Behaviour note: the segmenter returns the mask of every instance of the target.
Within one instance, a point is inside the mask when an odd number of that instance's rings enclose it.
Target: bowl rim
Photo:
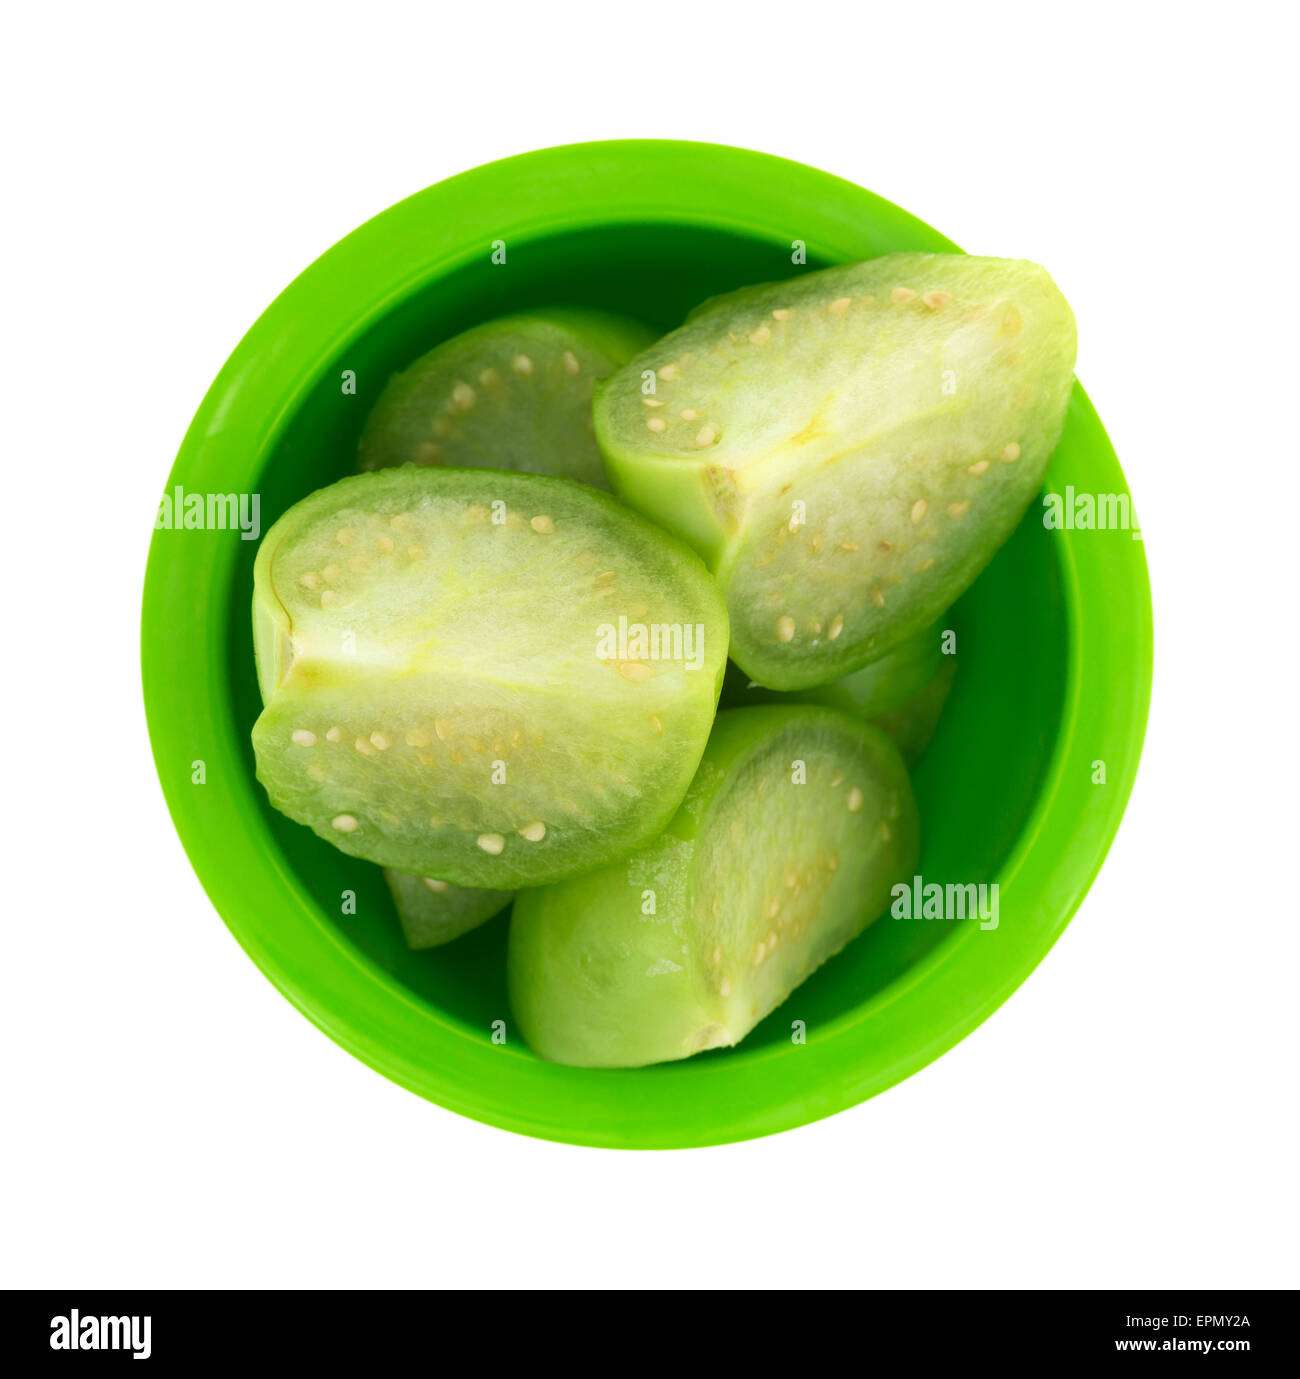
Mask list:
[[[738,1047],[726,1057],[614,1073],[541,1063],[510,1038],[500,1045],[423,1001],[349,942],[332,917],[322,913],[267,834],[225,686],[237,537],[227,532],[154,530],[142,607],[142,679],[152,749],[169,810],[194,870],[228,928],[271,982],[318,1027],[360,1060],[411,1091],[470,1118],[540,1138],[604,1147],[677,1148],[732,1142],[793,1128],[858,1104],[919,1070],[969,1034],[1022,983],[1063,931],[1105,859],[1136,777],[1148,712],[1152,667],[1152,613],[1143,542],[1087,542],[1074,532],[1053,532],[1070,629],[1061,724],[1032,814],[998,876],[1002,920],[998,943],[980,942],[978,926],[962,923],[895,981],[816,1031],[803,1046]],[[256,492],[265,456],[328,365],[395,305],[439,277],[489,254],[491,239],[504,238],[516,253],[540,237],[618,223],[701,225],[785,243],[796,236],[834,262],[909,248],[961,253],[939,232],[869,191],[815,168],[739,147],[667,140],[618,140],[553,147],[493,162],[435,184],[382,212],[325,252],[276,298],[232,352],[196,412],[167,481],[167,492]],[[1129,492],[1102,423],[1076,381],[1067,424],[1087,438],[1087,491]],[[1074,463],[1054,460],[1044,490],[1061,492],[1078,477]],[[1093,785],[1088,767],[1098,757],[1109,763],[1105,787]],[[1069,845],[1035,846],[1047,837]]]

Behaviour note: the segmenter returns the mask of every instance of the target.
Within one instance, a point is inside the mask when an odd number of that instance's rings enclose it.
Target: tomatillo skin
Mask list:
[[[503,890],[562,878],[627,854],[663,829],[686,793],[708,738],[726,660],[726,608],[697,555],[607,495],[566,480],[497,470],[403,468],[347,478],[299,502],[267,532],[254,571],[254,636],[264,708],[252,731],[258,776],[274,806],[346,852],[391,868],[464,885]]]
[[[1038,489],[1064,425],[1076,353],[1074,314],[1044,269],[1030,262],[946,254],[896,254],[745,289],[711,300],[595,390],[596,434],[614,492],[699,550],[725,592],[732,623],[731,657],[752,679],[775,690],[799,690],[841,678],[922,630],[969,586],[1010,534]]]
[[[733,1045],[885,909],[893,885],[912,872],[919,855],[919,822],[906,768],[892,742],[879,730],[838,711],[812,706],[773,706],[722,712],[683,806],[659,839],[619,863],[557,885],[522,891],[513,906],[509,944],[509,987],[514,1018],[531,1050],[547,1060],[585,1067],[624,1068],[687,1058],[703,1050]]]
[[[953,687],[957,672],[956,657],[946,657],[943,665],[929,682],[902,704],[875,715],[871,721],[894,741],[909,768],[915,767],[925,753],[933,738]]]

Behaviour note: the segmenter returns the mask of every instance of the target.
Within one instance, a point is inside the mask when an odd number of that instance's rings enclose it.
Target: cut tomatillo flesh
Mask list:
[[[829,684],[791,692],[773,691],[751,680],[732,663],[728,667],[720,700],[726,708],[772,703],[810,703],[839,709],[874,723],[892,738],[910,767],[920,758],[933,735],[955,676],[955,656],[944,653],[945,619],[940,619],[875,661]]]
[[[408,946],[415,950],[443,945],[478,927],[499,913],[513,898],[513,891],[460,887],[439,879],[409,874],[386,868],[384,872]]]
[[[725,663],[726,610],[699,557],[607,495],[566,480],[485,470],[405,468],[344,479],[298,503],[266,534],[255,565],[254,628],[264,709],[252,731],[258,773],[273,805],[346,852],[396,869],[470,886],[504,889],[556,879],[624,855],[662,829],[687,790],[707,739]]]
[[[966,589],[1011,532],[1037,490],[1062,429],[1072,381],[1076,341],[1074,315],[1044,269],[1029,262],[951,255],[902,254],[815,272],[791,281],[751,287],[711,301],[595,390],[596,434],[615,493],[699,549],[724,588],[731,616],[731,656],[750,677],[776,690],[798,689],[831,681],[874,659],[928,625]]]
[[[515,901],[509,940],[509,983],[513,1014],[530,1049],[551,1061],[591,1067],[631,1067],[684,1058],[706,1049],[732,1045],[884,910],[893,884],[912,874],[920,850],[917,814],[905,767],[885,734],[836,710],[804,706],[773,706],[720,713],[699,771],[680,810],[661,838],[623,862],[557,885],[522,892]]]
[[[495,319],[445,341],[391,379],[369,417],[359,445],[359,469],[372,470],[406,464],[503,469],[567,477],[604,488],[608,486],[592,431],[591,402],[593,381],[611,374],[654,339],[654,331],[631,319],[598,311],[556,308]]]

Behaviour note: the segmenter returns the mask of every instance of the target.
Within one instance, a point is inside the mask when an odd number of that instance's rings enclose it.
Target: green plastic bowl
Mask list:
[[[959,676],[938,734],[915,778],[925,834],[920,871],[926,881],[999,884],[999,924],[883,917],[735,1048],[639,1071],[584,1071],[535,1059],[514,1032],[505,989],[505,915],[440,951],[407,951],[379,869],[347,857],[273,811],[255,780],[249,733],[259,709],[249,619],[255,543],[227,530],[157,530],[152,541],[143,606],[143,687],[156,764],[177,829],[203,885],[233,934],[278,989],[343,1048],[414,1092],[462,1114],[532,1136],[607,1147],[687,1147],[761,1136],[828,1116],[885,1090],[942,1054],[993,1012],[1040,962],[1079,904],[1113,840],[1137,769],[1151,684],[1151,609],[1143,546],[1131,531],[1047,531],[1039,504],[949,617],[958,634]],[[623,141],[552,148],[491,164],[428,188],[366,223],[305,270],[252,327],[212,385],[187,433],[167,486],[191,494],[259,493],[262,532],[294,501],[352,471],[362,423],[389,374],[444,338],[503,312],[556,303],[616,309],[669,330],[703,297],[807,270],[792,263],[795,241],[805,244],[808,269],[900,250],[956,251],[945,237],[868,191],[806,166],[732,147],[665,141]],[[1047,489],[1123,495],[1128,488],[1099,419],[1077,385]],[[792,1041],[791,1020],[806,1025],[806,1043]]]

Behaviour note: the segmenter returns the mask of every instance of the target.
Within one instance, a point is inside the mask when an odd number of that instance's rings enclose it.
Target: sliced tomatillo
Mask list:
[[[934,678],[946,660],[942,648],[944,625],[941,619],[911,636],[881,657],[846,676],[827,684],[795,692],[776,692],[751,680],[737,667],[729,666],[724,685],[723,702],[728,708],[773,702],[796,702],[819,703],[869,719],[902,705]]]
[[[441,946],[463,935],[499,913],[513,898],[513,891],[462,887],[434,878],[413,875],[386,868],[384,875],[390,889],[408,947],[419,949]]]
[[[928,684],[902,704],[874,716],[872,722],[894,741],[908,766],[915,766],[927,749],[935,733],[955,680],[957,668],[956,657],[946,657],[944,664]]]
[[[902,253],[747,289],[711,301],[595,390],[596,433],[615,493],[694,545],[716,573],[731,611],[732,657],[754,680],[783,691],[827,683],[876,658],[927,625],[969,585],[1009,534],[1039,486],[1062,427],[1072,383],[1076,339],[1073,313],[1044,269],[1027,261]]]
[[[345,851],[395,869],[469,886],[505,889],[563,877],[625,854],[660,831],[680,803],[707,741],[725,663],[726,609],[698,557],[607,495],[565,480],[487,470],[405,468],[344,479],[298,503],[266,534],[255,565],[254,628],[264,709],[252,731],[258,774],[274,806]]]
[[[495,319],[445,341],[391,379],[369,417],[359,445],[359,468],[369,470],[411,464],[503,469],[557,475],[608,488],[592,429],[591,402],[593,381],[608,376],[652,341],[655,332],[635,321],[611,314],[574,308],[545,310]]]
[[[944,622],[942,618],[881,657],[849,675],[825,685],[792,692],[773,691],[752,681],[736,665],[728,665],[721,701],[727,708],[769,703],[809,703],[838,708],[874,723],[892,737],[909,766],[914,765],[923,753],[936,728],[955,675],[955,656],[943,653]]]
[[[735,1044],[813,971],[863,930],[886,906],[892,885],[913,871],[919,852],[917,810],[903,762],[885,734],[838,711],[808,706],[775,706],[722,712],[683,806],[661,837],[623,862],[557,885],[522,892],[515,902],[509,940],[509,985],[514,1016],[530,1049],[548,1060],[589,1067],[631,1067],[687,1057],[702,1050]]]
[[[651,329],[610,313],[577,309],[555,309],[499,318],[445,341],[391,379],[369,417],[359,448],[359,466],[363,471],[406,464],[498,468],[568,477],[606,488],[607,483],[592,432],[590,401],[593,380],[608,375],[654,338]],[[385,873],[409,944],[416,949],[445,943],[492,917],[512,898],[510,892],[476,892],[436,879],[389,871]]]

